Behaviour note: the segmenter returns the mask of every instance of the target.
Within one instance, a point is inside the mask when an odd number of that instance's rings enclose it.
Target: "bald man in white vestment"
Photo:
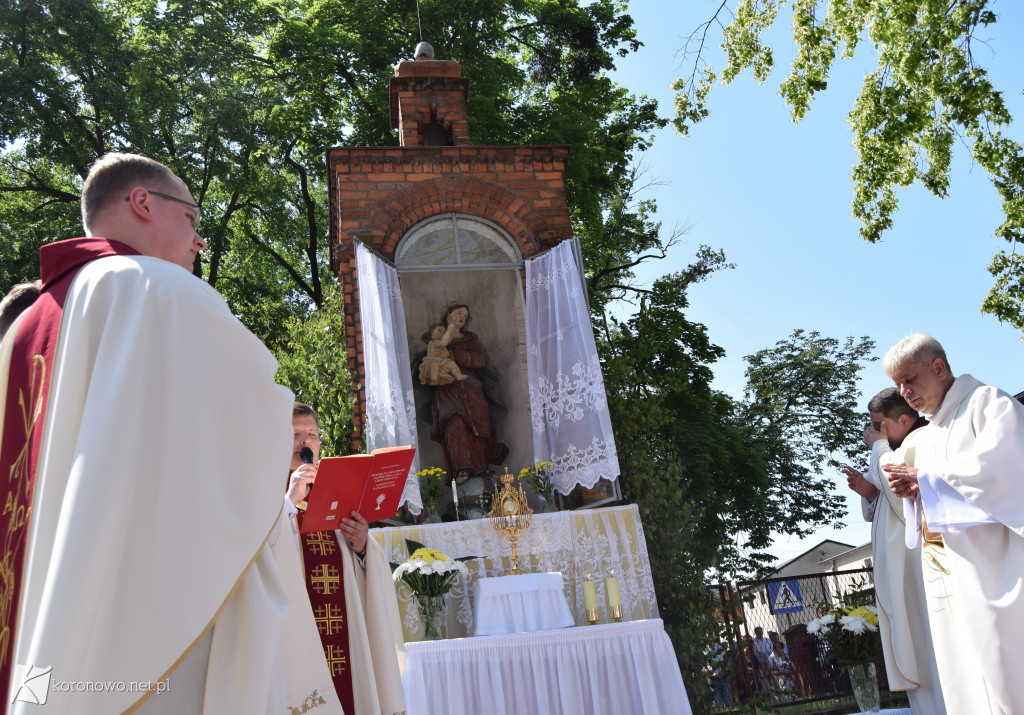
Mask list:
[[[883,365],[910,406],[924,413],[930,424],[914,433],[903,463],[884,466],[893,493],[905,498],[908,544],[923,542],[925,579],[932,609],[930,620],[945,703],[949,713],[1024,713],[1024,685],[1018,652],[1024,640],[1024,407],[1001,389],[984,385],[967,373],[954,378],[942,346],[931,336],[915,333],[889,349]]]
[[[221,296],[190,272],[197,255],[207,245],[196,231],[200,211],[187,186],[163,165],[135,155],[111,154],[96,162],[83,188],[83,219],[88,238],[55,242],[40,249],[43,291],[33,306],[19,316],[0,344],[0,466],[9,481],[0,528],[5,539],[0,584],[0,681],[9,713],[288,713],[288,707],[321,701],[315,682],[329,682],[325,672],[302,675],[295,685],[284,680],[288,648],[318,648],[310,614],[289,613],[287,591],[302,586],[296,554],[283,514],[279,477],[287,465],[292,394],[273,382],[277,364],[265,347],[232,316]],[[316,713],[342,712],[326,702]]]

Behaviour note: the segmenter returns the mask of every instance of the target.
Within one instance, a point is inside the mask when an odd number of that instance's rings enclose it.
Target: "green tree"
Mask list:
[[[790,3],[796,56],[780,90],[796,121],[804,117],[815,94],[827,88],[829,74],[838,57],[849,58],[864,44],[877,58],[877,67],[866,76],[860,93],[848,118],[858,156],[851,179],[854,185],[853,214],[862,222],[861,236],[874,243],[889,229],[898,206],[897,190],[918,183],[938,198],[947,196],[953,146],[958,143],[969,147],[972,160],[986,169],[1000,198],[1004,219],[994,232],[1011,246],[997,253],[989,269],[996,280],[981,309],[1024,331],[1024,263],[1016,249],[1024,239],[1024,148],[1005,133],[1012,119],[1000,91],[995,88],[974,53],[979,33],[998,19],[988,0],[882,0],[875,2],[840,0],[794,0]],[[749,67],[759,84],[767,80],[774,66],[774,50],[762,37],[776,22],[785,0],[740,0],[721,3],[715,15],[691,34],[686,50],[693,63],[691,74],[676,81],[676,127],[685,136],[692,125],[708,117],[708,94],[718,79],[727,84]],[[724,67],[717,71],[704,62],[711,31],[730,9],[734,15],[723,31]]]
[[[306,318],[294,317],[288,319],[285,330],[291,337],[288,349],[279,349],[275,352],[279,362],[277,377],[278,382],[289,387],[295,394],[296,400],[310,405],[319,415],[323,456],[338,456],[350,453],[353,411],[356,397],[349,371],[344,338],[345,331],[342,292],[330,284],[325,293],[323,308]]]
[[[766,458],[773,479],[768,495],[773,530],[783,533],[805,536],[812,532],[811,526],[838,524],[844,513],[842,503],[833,492],[831,481],[825,474],[836,475],[843,465],[858,460],[862,446],[859,438],[866,414],[859,406],[858,378],[862,367],[878,358],[871,356],[875,343],[868,338],[838,340],[797,329],[786,339],[746,357],[747,364],[745,397],[740,410],[740,419],[747,433],[747,442]]]
[[[276,3],[242,0],[106,3],[95,0],[26,1],[0,3],[0,139],[6,147],[0,185],[0,219],[7,230],[0,239],[3,255],[21,257],[8,271],[19,279],[35,277],[35,249],[46,240],[82,232],[69,222],[82,180],[94,158],[108,151],[132,150],[164,161],[189,184],[204,210],[203,234],[210,243],[194,270],[225,296],[234,312],[273,347],[289,339],[282,329],[290,316],[302,316],[322,304],[327,263],[327,189],[323,153],[326,145],[396,145],[388,111],[388,89],[395,62],[412,52],[417,24],[415,4],[402,0],[286,0]],[[599,221],[599,194],[610,189],[653,129],[663,125],[651,100],[633,97],[607,77],[615,58],[638,48],[631,20],[613,0],[585,3],[530,0],[443,3],[423,1],[424,29],[442,57],[459,61],[474,84],[469,106],[472,137],[479,144],[570,143],[577,147],[567,171],[567,187],[580,223]]]
[[[623,177],[617,191],[603,198],[603,225],[587,234],[587,279],[597,339],[622,474],[620,480],[625,499],[638,505],[646,536],[659,609],[674,644],[694,704],[705,688],[704,666],[708,637],[718,629],[704,580],[763,573],[774,559],[766,552],[772,532],[803,534],[841,518],[841,502],[823,475],[839,454],[856,454],[863,415],[856,411],[856,377],[872,349],[870,341],[848,339],[843,342],[799,330],[774,346],[748,357],[746,396],[741,403],[711,388],[712,366],[725,352],[710,340],[706,327],[686,319],[689,288],[732,266],[722,252],[701,246],[689,266],[645,284],[636,276],[640,265],[661,260],[683,238],[684,228],[665,232],[653,218],[654,204],[635,199],[644,172],[637,170]]]

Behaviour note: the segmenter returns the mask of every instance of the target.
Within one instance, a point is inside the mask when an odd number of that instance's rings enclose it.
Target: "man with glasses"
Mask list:
[[[30,712],[40,697],[38,673],[48,668],[54,686],[41,696],[55,712],[278,713],[303,706],[306,695],[286,686],[282,667],[289,571],[273,547],[290,557],[297,581],[299,567],[283,514],[279,480],[286,467],[291,393],[274,383],[276,362],[259,340],[234,319],[220,295],[190,272],[206,242],[196,233],[200,209],[186,185],[165,166],[139,155],[109,154],[96,161],[82,189],[82,213],[86,238],[59,241],[40,248],[42,295],[17,320],[0,344],[0,469],[8,486],[0,527],[3,536],[0,590],[0,683],[11,712]]]

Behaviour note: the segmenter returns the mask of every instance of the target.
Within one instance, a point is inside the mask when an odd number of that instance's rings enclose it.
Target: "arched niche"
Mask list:
[[[501,474],[505,465],[514,473],[533,463],[532,427],[530,418],[525,346],[525,308],[522,281],[523,258],[515,242],[498,226],[481,218],[462,214],[445,214],[426,219],[412,226],[398,242],[394,256],[401,286],[410,354],[409,362],[416,388],[417,424],[421,467],[443,466],[440,445],[431,439],[432,424],[420,418],[429,412],[429,390],[418,386],[418,355],[425,351],[424,335],[431,324],[439,321],[446,305],[455,301],[470,306],[471,318],[466,329],[476,334],[501,376],[501,396],[507,413],[494,427],[499,439],[509,447],[509,455],[503,465],[490,465],[495,474]]]

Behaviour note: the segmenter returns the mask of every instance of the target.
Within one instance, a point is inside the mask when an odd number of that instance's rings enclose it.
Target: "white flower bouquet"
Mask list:
[[[867,605],[833,607],[820,617],[807,623],[807,632],[825,640],[829,647],[833,658],[844,664],[851,665],[873,663],[880,645],[878,629],[878,610],[873,606]]]
[[[444,597],[451,589],[460,574],[464,575],[468,574],[468,570],[463,562],[477,557],[473,556],[461,557],[454,559],[439,551],[428,548],[415,541],[407,539],[406,543],[411,556],[402,564],[391,563],[395,584],[403,580],[418,601],[424,626],[424,640],[434,640],[442,638],[438,622],[444,620],[443,615],[445,608]]]
[[[394,582],[403,581],[416,596],[441,596],[449,592],[460,574],[464,575],[468,574],[468,570],[463,562],[478,557],[472,556],[452,558],[439,551],[428,548],[417,542],[407,539],[406,542],[411,555],[402,565],[392,563]]]

